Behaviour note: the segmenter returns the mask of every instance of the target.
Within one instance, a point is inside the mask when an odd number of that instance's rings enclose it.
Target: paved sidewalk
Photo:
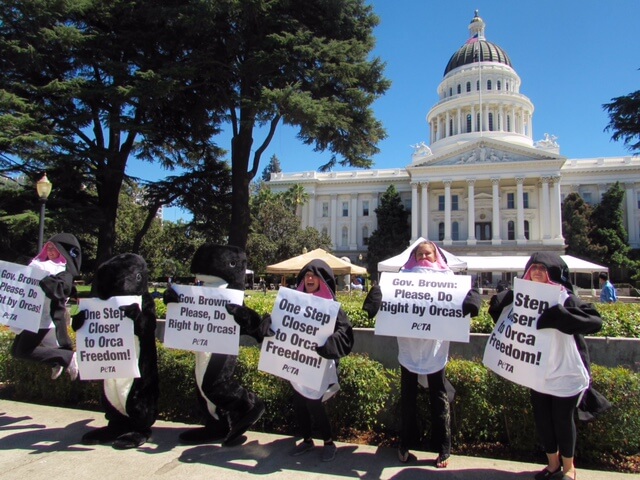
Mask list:
[[[218,444],[199,446],[185,446],[177,443],[178,435],[187,425],[160,421],[154,426],[152,441],[135,450],[119,451],[107,446],[84,446],[79,443],[81,436],[92,427],[100,427],[106,423],[101,413],[1,400],[0,405],[0,479],[56,480],[65,478],[109,480],[164,479],[214,480],[239,479],[290,479],[299,480],[336,478],[389,479],[441,478],[447,480],[484,480],[531,479],[542,465],[470,457],[452,456],[449,468],[440,470],[433,467],[433,453],[416,452],[419,461],[406,465],[398,463],[395,449],[339,443],[336,460],[326,463],[320,461],[320,447],[299,457],[288,456],[295,440],[290,437],[252,432],[248,432],[246,442],[240,446],[222,447]],[[638,479],[635,475],[578,469],[580,480]]]

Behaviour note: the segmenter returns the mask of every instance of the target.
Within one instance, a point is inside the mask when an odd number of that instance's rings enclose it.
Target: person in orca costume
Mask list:
[[[73,381],[78,375],[77,364],[72,341],[68,333],[67,299],[77,293],[73,281],[80,275],[81,261],[81,247],[76,237],[68,233],[60,233],[48,239],[41,251],[28,265],[46,271],[50,274],[43,278],[39,284],[46,297],[42,312],[39,330],[35,332],[14,328],[10,329],[17,334],[10,353],[16,358],[47,364],[52,368],[51,379],[57,379],[65,368]]]
[[[237,441],[263,415],[265,408],[264,402],[253,392],[246,389],[233,379],[233,375],[237,361],[237,356],[205,352],[195,352],[196,361],[195,370],[197,389],[197,396],[204,418],[204,426],[187,430],[179,435],[180,442],[190,444],[199,444],[222,440],[225,446]],[[204,244],[196,251],[192,260],[191,271],[196,277],[197,284],[203,286],[243,290],[247,264],[246,252],[236,246]],[[236,319],[242,335],[250,335],[259,342],[269,334],[269,325],[256,315],[250,318]],[[164,303],[180,302],[175,290],[170,287],[165,290]]]
[[[82,438],[82,444],[89,445],[112,442],[113,448],[120,449],[135,448],[143,444],[151,437],[151,427],[158,417],[159,382],[155,333],[156,329],[156,319],[155,304],[148,289],[148,273],[146,261],[140,256],[132,253],[125,253],[114,257],[99,266],[92,284],[91,295],[104,300],[117,296],[142,296],[142,307],[136,304],[120,307],[124,314],[134,322],[134,330],[140,378],[105,379],[102,400],[108,425],[88,432]],[[73,317],[72,326],[75,332],[83,326],[86,312],[82,310]]]

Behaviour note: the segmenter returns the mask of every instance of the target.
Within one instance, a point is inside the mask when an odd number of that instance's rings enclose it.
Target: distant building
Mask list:
[[[439,99],[426,116],[430,131],[429,144],[416,143],[410,165],[393,169],[322,173],[314,171],[272,174],[269,184],[274,191],[283,191],[297,184],[302,185],[310,199],[301,211],[302,224],[327,233],[331,238],[335,255],[349,257],[355,262],[359,254],[366,253],[369,236],[378,227],[375,212],[381,196],[393,183],[410,213],[412,241],[422,236],[434,241],[456,255],[529,255],[532,251],[546,250],[564,253],[564,239],[562,235],[561,203],[570,192],[578,192],[587,203],[595,204],[612,184],[619,180],[626,192],[624,211],[630,246],[640,248],[640,159],[631,156],[610,158],[570,159],[562,155],[556,137],[546,134],[539,142],[533,139],[533,103],[520,91],[521,81],[504,49],[485,39],[485,23],[476,13],[469,26],[469,40],[451,56],[438,89]]]

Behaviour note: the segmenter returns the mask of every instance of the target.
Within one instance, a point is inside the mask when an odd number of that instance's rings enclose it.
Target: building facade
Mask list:
[[[294,185],[302,185],[310,200],[300,211],[303,227],[310,226],[330,235],[335,255],[348,257],[355,263],[360,255],[366,255],[369,235],[378,227],[375,212],[381,195],[393,183],[410,213],[411,241],[421,237],[432,240],[456,255],[529,255],[534,251],[547,250],[564,253],[562,230],[561,205],[565,196],[572,192],[578,192],[587,203],[596,204],[611,185],[619,180],[626,191],[624,209],[629,244],[634,248],[640,248],[640,159],[631,156],[611,158],[570,159],[562,155],[555,137],[545,134],[543,140],[533,140],[533,103],[520,91],[521,81],[505,51],[485,38],[485,23],[476,13],[469,26],[469,39],[449,60],[438,88],[439,99],[427,115],[431,142],[415,144],[410,164],[402,168],[321,173],[315,171],[272,174],[269,184],[274,191],[284,191]]]

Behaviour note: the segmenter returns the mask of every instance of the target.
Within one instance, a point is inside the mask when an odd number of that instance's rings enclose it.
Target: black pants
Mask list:
[[[559,397],[531,390],[531,400],[537,433],[546,453],[551,454],[558,452],[564,457],[569,458],[574,457],[576,438],[576,430],[574,418],[580,394],[569,397]]]
[[[451,446],[450,413],[450,406],[445,385],[445,368],[432,374],[427,375],[428,380],[431,415],[431,447],[441,454],[450,454]],[[408,449],[415,447],[419,439],[417,409],[418,375],[401,366],[401,447]]]
[[[52,367],[57,366],[67,367],[71,360],[73,354],[72,350],[62,348],[57,344],[55,329],[41,329],[36,333],[24,330],[20,334],[16,335],[12,346],[11,353],[15,358],[46,364]]]
[[[303,439],[308,439],[312,438],[313,422],[315,421],[316,425],[319,430],[322,440],[326,441],[333,438],[332,431],[328,415],[325,409],[322,399],[313,400],[305,397],[294,390],[293,397],[293,405],[297,420]]]

